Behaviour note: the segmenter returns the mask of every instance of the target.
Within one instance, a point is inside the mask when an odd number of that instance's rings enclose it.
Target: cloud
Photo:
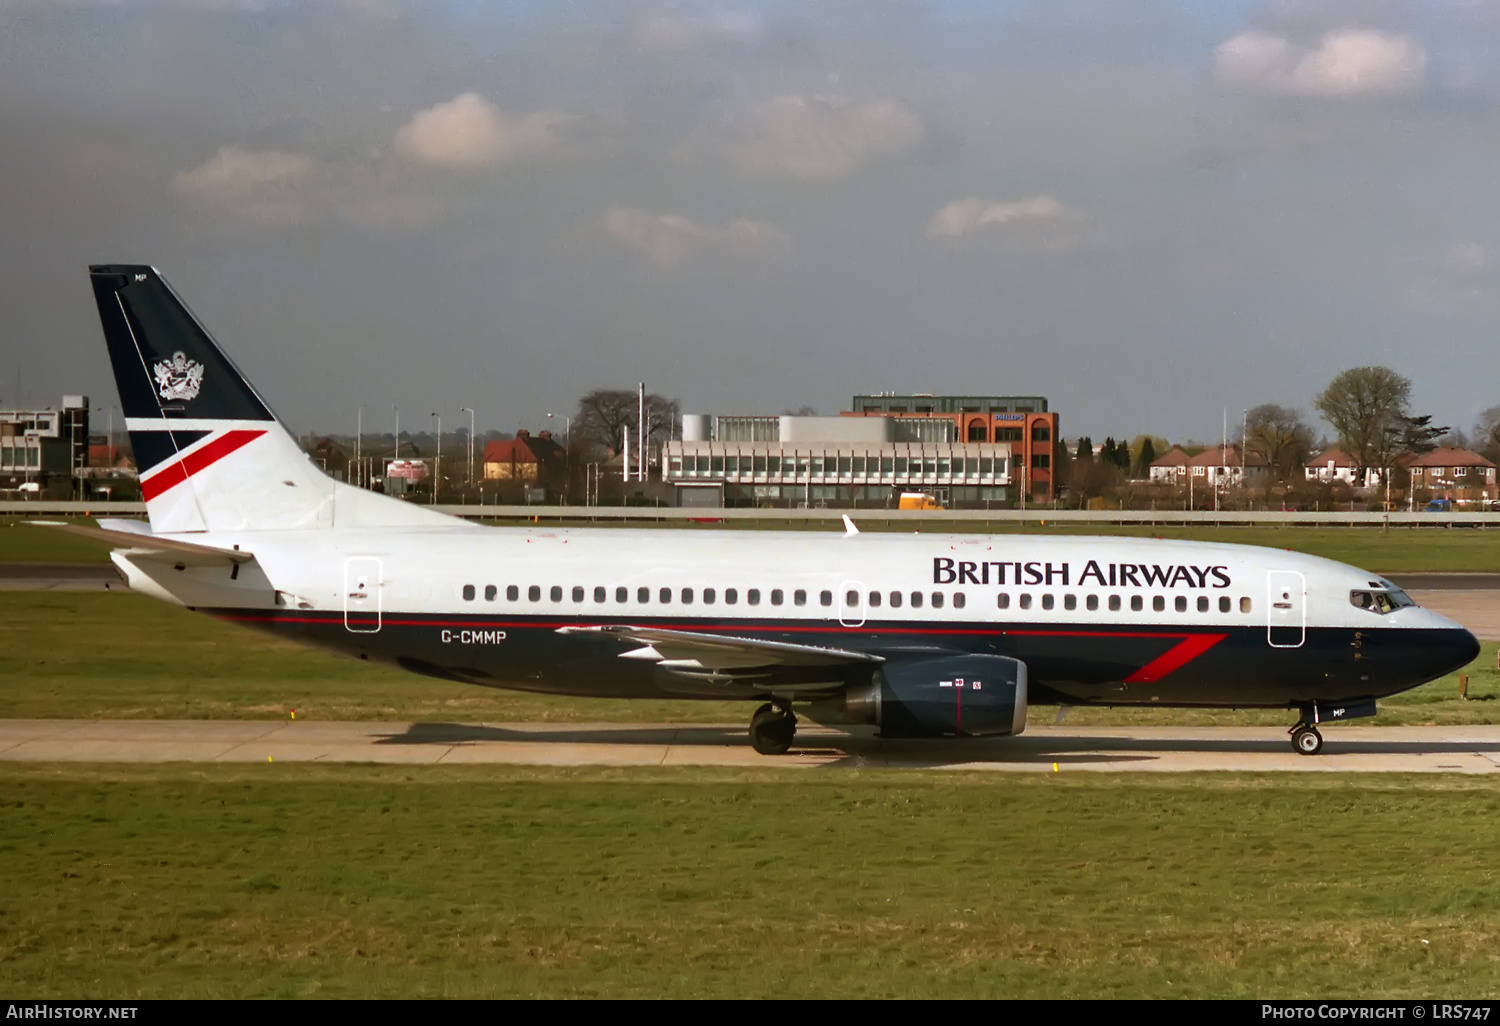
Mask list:
[[[1245,32],[1221,43],[1214,52],[1214,74],[1221,86],[1238,91],[1330,98],[1391,95],[1414,91],[1424,84],[1428,53],[1410,36],[1358,29],[1326,33],[1317,49],[1309,49],[1273,33],[1261,31]]]
[[[1022,222],[1075,222],[1081,219],[1081,214],[1048,195],[1041,194],[1005,204],[973,198],[960,199],[948,204],[935,213],[929,223],[927,234],[929,238],[965,236],[985,228],[997,228]]]
[[[205,207],[228,209],[256,220],[284,222],[299,219],[305,212],[305,197],[302,190],[317,168],[317,163],[305,155],[273,150],[250,150],[234,145],[227,145],[198,167],[176,173],[169,182],[169,192]]]
[[[655,214],[634,209],[618,208],[608,211],[603,220],[603,231],[618,242],[643,254],[659,267],[673,267],[692,252],[707,249],[746,254],[786,248],[790,240],[786,233],[768,222],[746,219],[734,219],[721,228],[706,227],[677,214]]]
[[[1487,249],[1479,243],[1471,241],[1462,241],[1451,247],[1442,262],[1443,271],[1449,275],[1463,277],[1475,275],[1486,269],[1490,262],[1490,255]]]
[[[1500,304],[1500,293],[1496,289],[1492,274],[1486,274],[1491,265],[1491,254],[1487,248],[1475,241],[1461,241],[1451,246],[1441,260],[1438,272],[1409,286],[1401,299],[1407,307],[1426,313],[1443,313],[1471,307],[1492,309]]]
[[[509,116],[477,93],[469,92],[419,112],[398,130],[394,140],[397,151],[415,162],[434,167],[465,171],[479,170],[554,151],[560,146],[559,128],[569,119],[559,111],[543,110],[520,117]]]
[[[760,177],[786,177],[806,182],[829,182],[844,178],[878,161],[906,154],[916,148],[924,139],[924,125],[918,113],[894,99],[853,100],[838,97],[785,94],[758,105],[721,139],[686,144],[679,154],[690,158],[695,150],[705,146],[749,175]]]
[[[643,49],[658,52],[680,52],[708,43],[720,42],[752,45],[761,42],[765,36],[764,22],[757,13],[741,10],[725,10],[691,14],[678,11],[665,11],[648,15],[637,21],[634,31],[635,42]]]

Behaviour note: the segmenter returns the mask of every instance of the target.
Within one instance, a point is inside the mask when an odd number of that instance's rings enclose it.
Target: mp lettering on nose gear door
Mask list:
[[[1277,648],[1297,648],[1302,646],[1305,640],[1306,608],[1306,586],[1303,574],[1292,571],[1269,571],[1268,576],[1267,606],[1268,610],[1268,645]]]
[[[350,633],[376,633],[381,629],[382,609],[381,593],[382,571],[382,560],[372,557],[354,557],[347,559],[344,571],[344,625]]]

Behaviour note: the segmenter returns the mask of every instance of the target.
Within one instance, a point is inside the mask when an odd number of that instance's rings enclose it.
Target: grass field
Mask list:
[[[1248,527],[1159,528],[1031,524],[1021,528],[997,525],[993,532],[1031,535],[1092,535],[1136,536],[1224,542],[1285,548],[1338,560],[1382,573],[1419,572],[1500,572],[1500,530],[1478,529],[1397,528],[1385,533],[1376,528]],[[0,518],[0,562],[107,561],[107,549],[59,532],[28,525],[19,517]],[[985,529],[979,524],[935,524],[931,530],[970,532]],[[720,525],[677,525],[699,530],[737,529]],[[838,525],[823,525],[819,530],[842,531]],[[912,530],[911,525],[902,525],[899,530]]]
[[[295,708],[299,719],[341,720],[570,721],[737,723],[748,719],[749,707],[743,703],[580,699],[522,694],[440,681],[332,656],[132,594],[7,592],[0,597],[0,718],[284,718]],[[1500,671],[1496,670],[1496,646],[1490,643],[1470,669],[1469,701],[1459,699],[1456,677],[1451,676],[1381,703],[1380,724],[1500,723]],[[1067,713],[1070,724],[1291,724],[1286,710],[1253,712],[1078,708]],[[1031,712],[1036,721],[1051,721],[1057,710],[1038,706]]]
[[[37,997],[409,996],[936,997],[1490,997],[1500,988],[1500,897],[1492,839],[1500,797],[1489,782],[1424,778],[1203,777],[1152,781],[1111,777],[944,777],[841,771],[814,778],[807,774],[309,766],[1,767],[0,990]]]

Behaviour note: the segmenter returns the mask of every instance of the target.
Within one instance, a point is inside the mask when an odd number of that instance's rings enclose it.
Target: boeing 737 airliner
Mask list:
[[[1374,714],[1375,701],[1446,674],[1476,658],[1479,644],[1463,627],[1416,605],[1390,581],[1349,566],[1282,550],[1133,538],[861,534],[846,519],[846,533],[489,529],[332,480],[320,472],[158,272],[149,266],[92,266],[91,278],[148,509],[149,523],[103,521],[115,560],[135,591],[352,656],[477,685],[584,696],[740,699],[761,703],[749,725],[755,750],[777,755],[793,744],[798,702],[857,723],[874,723],[885,737],[960,737],[1019,734],[1031,703],[1288,708],[1300,713],[1291,733],[1296,750],[1313,755],[1323,746],[1318,723]]]

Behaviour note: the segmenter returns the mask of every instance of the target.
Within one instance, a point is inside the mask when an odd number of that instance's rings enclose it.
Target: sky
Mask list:
[[[1382,363],[1413,379],[1413,408],[1462,429],[1500,395],[1500,0],[1208,2],[1129,0],[729,3],[320,0],[0,0],[0,403],[52,404],[83,391],[101,411],[116,400],[85,270],[90,262],[151,262],[165,274],[294,432],[332,432],[390,428],[397,407],[407,431],[477,417],[479,430],[556,427],[588,389],[649,387],[697,413],[839,412],[854,394],[878,391],[1046,395],[1065,433],[1212,440],[1245,409],[1268,401],[1312,411],[1312,398],[1343,368]]]

